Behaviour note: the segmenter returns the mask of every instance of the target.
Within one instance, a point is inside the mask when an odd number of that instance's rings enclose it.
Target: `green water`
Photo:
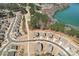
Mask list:
[[[54,17],[60,22],[67,24],[72,24],[70,25],[78,26],[79,28],[79,4],[72,3],[74,4],[69,4],[69,7],[64,10],[60,11],[58,11]]]

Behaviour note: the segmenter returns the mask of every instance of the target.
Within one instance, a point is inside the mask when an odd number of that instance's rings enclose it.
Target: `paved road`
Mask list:
[[[12,41],[12,38],[10,37],[10,33],[12,29],[16,19],[17,19],[17,16],[16,16],[12,23],[8,32],[6,35],[7,40],[8,38],[8,43],[3,47],[0,53],[1,55],[3,51]]]
[[[3,51],[10,43],[9,41],[0,51],[0,55],[2,55]]]
[[[14,40],[14,38],[13,39],[10,37],[10,33],[12,29],[16,19],[18,17],[16,16],[15,20],[13,21],[13,23],[11,24],[10,28],[7,34],[7,38],[8,38],[9,42],[3,47],[3,49],[1,50],[1,54],[3,51],[12,41],[13,43],[28,43],[28,42],[35,42],[35,41],[45,41],[45,42],[49,42],[49,43],[53,44],[59,47],[59,48],[61,48],[66,54],[70,56],[70,53],[66,51],[64,48],[59,45],[57,43],[48,40],[42,40],[41,38],[40,40],[30,40],[29,39],[25,41],[16,41],[16,39]],[[28,31],[30,30],[27,29]],[[28,28],[28,27],[27,27]]]
[[[25,43],[30,42],[41,41],[48,42],[59,47],[61,49],[68,55],[70,56],[71,54],[67,51],[61,46],[54,42],[47,40],[46,40],[42,39],[44,40],[40,39],[38,40],[30,40],[22,41],[18,41],[12,40],[13,43]]]
[[[25,15],[26,22],[26,26],[28,38],[29,41],[29,29],[28,21],[30,18],[28,20],[28,18],[30,15],[29,8],[27,8],[25,9],[29,12]],[[28,57],[29,55],[29,42],[28,43]]]
[[[7,40],[8,38],[8,43],[3,47],[0,53],[2,54],[3,50],[12,42],[10,37],[9,36],[10,33],[14,23],[16,18],[15,18],[12,23],[8,32],[6,35]]]

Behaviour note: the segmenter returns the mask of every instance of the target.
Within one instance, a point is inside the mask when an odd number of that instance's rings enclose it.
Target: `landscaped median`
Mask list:
[[[27,34],[26,27],[26,23],[25,16],[23,16],[22,23],[22,29],[25,34]]]

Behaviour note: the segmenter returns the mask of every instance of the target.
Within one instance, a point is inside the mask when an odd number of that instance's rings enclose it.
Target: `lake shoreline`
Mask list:
[[[63,9],[63,10],[57,10],[53,16],[52,15],[53,20],[54,18],[56,22],[62,23],[74,29],[78,30],[79,28],[79,26],[77,26],[70,24],[65,23],[60,21],[55,17],[57,13],[62,11],[68,8],[70,7],[68,5],[68,7]]]

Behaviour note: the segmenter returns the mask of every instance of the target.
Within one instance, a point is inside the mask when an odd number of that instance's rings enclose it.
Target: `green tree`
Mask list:
[[[54,30],[64,32],[64,27],[65,25],[61,23],[57,23],[50,25],[49,28]]]
[[[37,28],[42,27],[40,26],[44,24],[47,25],[47,22],[49,18],[48,16],[41,13],[36,12],[32,15],[34,16],[31,16],[31,24],[33,28],[35,28],[39,27]]]
[[[27,4],[30,6],[30,11],[31,15],[35,13],[36,10],[41,10],[41,7],[36,5],[32,3]]]

